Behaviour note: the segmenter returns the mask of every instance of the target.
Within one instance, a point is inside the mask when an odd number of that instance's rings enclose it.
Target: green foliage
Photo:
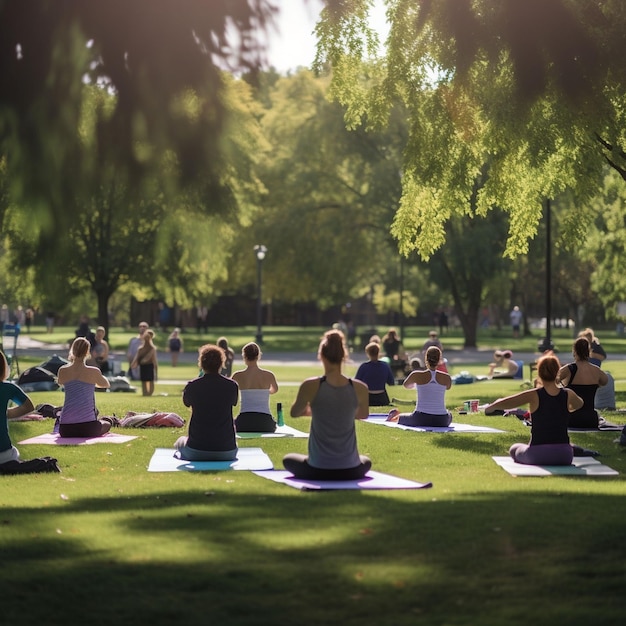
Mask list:
[[[478,2],[387,0],[390,32],[382,57],[372,62],[364,50],[343,40],[340,25],[349,26],[351,37],[367,38],[367,28],[363,23],[371,2],[348,3],[331,0],[317,30],[321,38],[317,68],[322,72],[326,59],[332,67],[331,95],[346,108],[346,125],[370,124],[369,116],[381,123],[393,105],[401,101],[408,111],[409,135],[404,155],[402,200],[392,229],[404,254],[415,249],[426,260],[446,242],[446,226],[452,215],[467,215],[475,179],[487,164],[488,174],[476,202],[476,216],[485,216],[496,207],[511,216],[505,255],[512,257],[529,252],[529,240],[536,236],[545,197],[556,197],[570,187],[578,199],[572,220],[576,221],[581,207],[597,190],[605,159],[623,176],[623,110],[625,74],[619,62],[620,36],[625,17],[619,3],[579,2],[564,0],[504,4],[495,0]]]

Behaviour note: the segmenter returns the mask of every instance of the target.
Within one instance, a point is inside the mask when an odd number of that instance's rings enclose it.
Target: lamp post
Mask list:
[[[546,336],[538,343],[538,351],[545,352],[554,349],[554,344],[551,338],[551,318],[552,314],[551,291],[552,288],[551,283],[551,203],[549,197],[545,202],[546,225],[546,279],[545,283],[546,289]]]
[[[254,250],[257,261],[257,328],[256,341],[260,346],[263,342],[262,325],[262,264],[268,249],[263,245],[255,245]]]

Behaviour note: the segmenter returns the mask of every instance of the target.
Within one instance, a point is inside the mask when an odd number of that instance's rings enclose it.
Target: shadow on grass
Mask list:
[[[624,495],[548,494],[517,492],[498,493],[438,501],[435,492],[417,495],[407,492],[396,497],[368,492],[299,493],[279,485],[260,495],[233,492],[225,483],[209,491],[182,492],[166,491],[140,496],[82,499],[40,509],[3,507],[0,522],[13,538],[1,540],[3,560],[3,614],[7,624],[172,624],[316,624],[377,625],[432,624],[528,624],[610,624],[621,618],[626,550],[622,535],[626,506]],[[105,518],[105,529],[91,530],[92,520]],[[23,537],[14,530],[28,528]],[[441,445],[454,443],[446,437]],[[207,475],[197,481],[205,485]]]

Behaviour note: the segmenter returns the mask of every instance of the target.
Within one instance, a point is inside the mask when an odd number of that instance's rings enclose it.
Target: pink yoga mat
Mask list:
[[[285,470],[253,471],[255,475],[298,489],[308,491],[333,490],[376,490],[399,489],[419,489],[432,487],[432,483],[420,483],[390,475],[370,470],[364,478],[356,480],[340,481],[326,481],[297,479],[289,472]]]
[[[29,444],[52,445],[80,445],[103,444],[119,444],[128,442],[136,438],[136,436],[122,435],[114,433],[108,433],[99,437],[85,438],[87,437],[77,438],[72,438],[62,437],[56,433],[47,433],[18,442],[18,444],[24,445]]]

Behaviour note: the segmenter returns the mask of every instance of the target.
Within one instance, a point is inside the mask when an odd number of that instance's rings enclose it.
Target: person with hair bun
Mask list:
[[[330,330],[325,333],[319,347],[318,356],[324,368],[324,376],[309,378],[302,383],[290,411],[291,417],[312,416],[308,446],[308,455],[289,453],[283,459],[283,466],[297,478],[313,480],[352,480],[361,478],[371,469],[371,459],[358,453],[356,437],[355,419],[367,419],[369,412],[367,386],[360,381],[348,378],[342,372],[342,366],[348,354],[343,333],[338,330]]]
[[[490,363],[488,375],[491,378],[514,378],[519,369],[519,365],[516,361],[512,360],[513,354],[512,350],[496,350],[494,353],[494,362]]]
[[[485,408],[485,415],[492,414],[494,410],[515,408],[528,403],[531,416],[531,438],[529,444],[515,443],[508,450],[515,463],[537,465],[570,465],[574,455],[574,450],[569,440],[568,429],[571,414],[583,406],[583,400],[571,389],[563,389],[558,386],[556,381],[560,366],[558,359],[554,356],[548,355],[540,358],[537,363],[538,383],[537,387],[495,401]]]
[[[261,356],[261,351],[257,343],[251,342],[245,345],[242,350],[242,356],[246,369],[233,373],[232,378],[239,386],[241,397],[240,413],[235,420],[235,427],[238,432],[274,432],[276,428],[276,423],[273,418],[270,410],[269,399],[271,394],[275,394],[278,390],[278,384],[274,375],[271,371],[260,368],[258,363]]]
[[[65,397],[59,420],[59,433],[61,437],[96,437],[106,434],[111,429],[111,422],[106,420],[98,420],[98,412],[95,403],[95,388],[110,388],[110,383],[98,367],[87,365],[86,360],[90,358],[91,343],[84,337],[76,337],[72,344],[69,357],[70,363],[59,368],[58,373],[58,383],[64,387]]]
[[[591,345],[585,336],[581,336],[573,343],[573,350],[574,362],[561,367],[557,376],[557,382],[563,386],[571,389],[583,399],[583,407],[571,414],[569,428],[598,428],[600,418],[594,406],[595,395],[599,387],[604,386],[608,383],[608,376],[600,367],[590,362]]]
[[[188,432],[188,436],[182,436],[175,442],[176,456],[181,459],[192,461],[231,461],[237,458],[237,449],[232,409],[238,402],[238,386],[236,382],[220,374],[226,359],[225,351],[217,345],[207,344],[199,349],[198,364],[204,374],[186,384],[183,393],[183,403],[192,409]]]
[[[430,346],[425,353],[426,369],[412,371],[402,385],[408,389],[415,388],[417,393],[416,407],[412,413],[401,413],[396,409],[391,410],[386,421],[395,421],[403,425],[410,426],[435,427],[448,427],[452,421],[452,415],[445,405],[445,392],[451,388],[452,382],[450,375],[437,369],[441,359],[441,350],[435,346]]]

